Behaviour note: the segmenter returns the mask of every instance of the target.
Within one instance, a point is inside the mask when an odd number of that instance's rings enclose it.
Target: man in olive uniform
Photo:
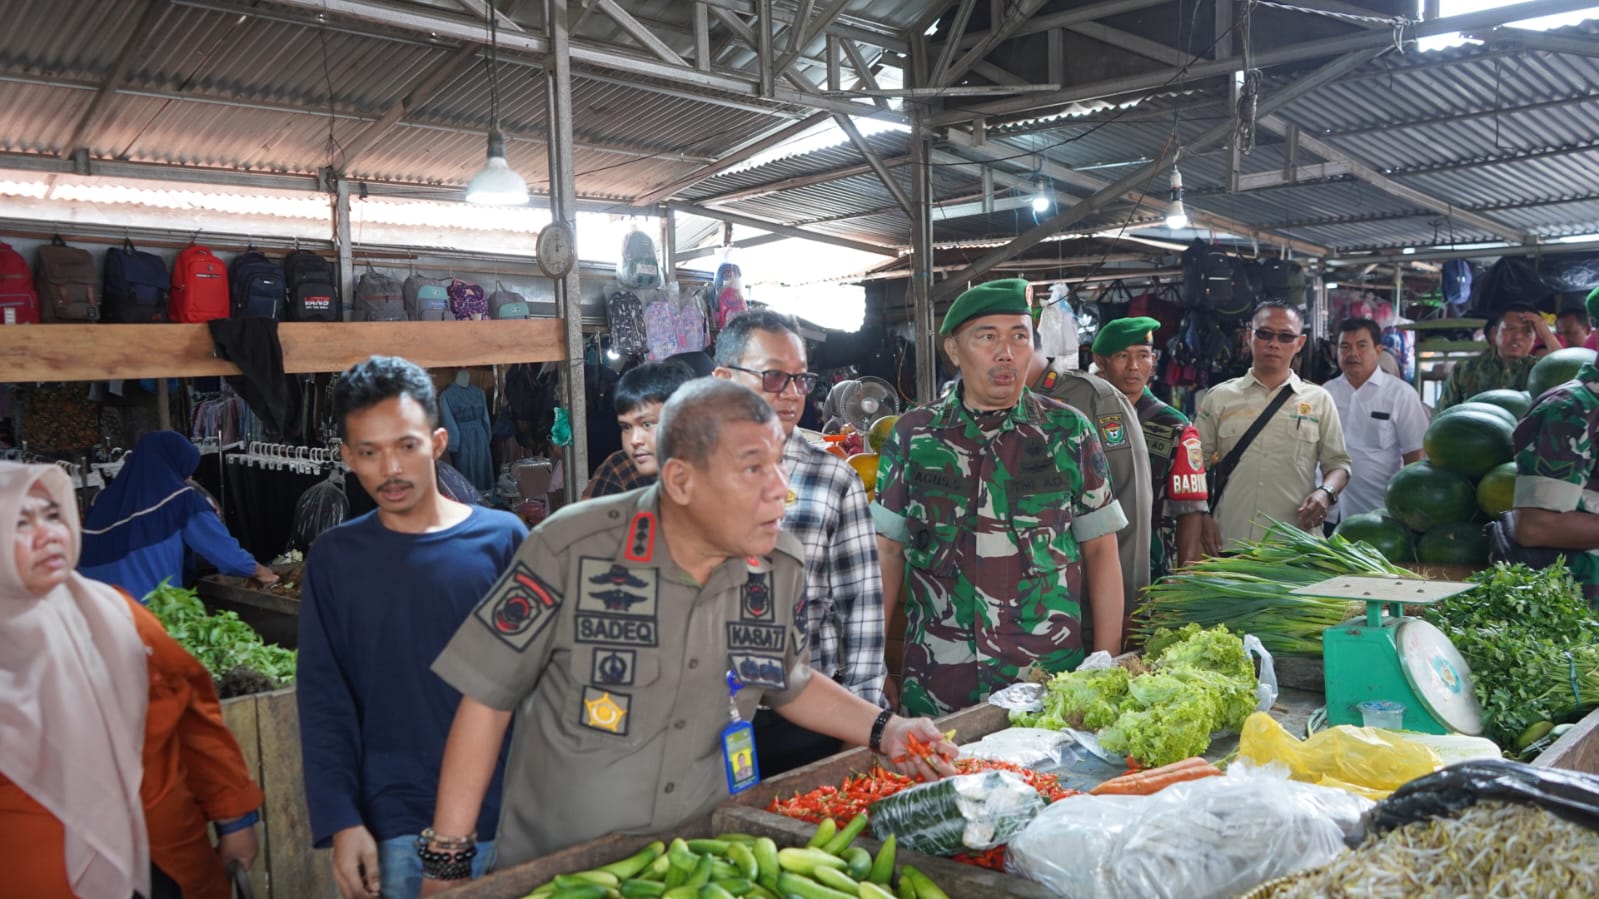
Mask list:
[[[661,477],[653,486],[566,507],[532,532],[505,573],[435,662],[433,670],[464,694],[444,754],[434,826],[420,841],[428,894],[465,875],[459,860],[499,748],[513,713],[518,718],[506,770],[498,848],[500,865],[517,864],[605,834],[663,832],[707,811],[729,796],[729,779],[749,768],[752,738],[743,749],[724,748],[723,730],[730,726],[729,674],[737,675],[732,704],[745,722],[762,702],[804,727],[896,757],[905,757],[910,736],[955,753],[931,721],[895,717],[808,668],[800,543],[781,528],[788,487],[783,465],[784,433],[771,407],[750,389],[727,380],[699,379],[681,387],[662,409],[657,445]],[[903,765],[934,775],[934,768],[912,756]],[[940,755],[935,774],[953,773]]]
[[[1160,321],[1149,317],[1129,317],[1108,322],[1100,328],[1091,348],[1101,377],[1133,404],[1148,453],[1153,481],[1156,539],[1151,541],[1151,576],[1157,580],[1170,571],[1200,557],[1203,522],[1210,508],[1201,441],[1197,430],[1180,411],[1155,397],[1148,386],[1155,370],[1154,336]]]
[[[960,385],[941,401],[903,414],[881,452],[877,498],[873,505],[888,617],[904,592],[907,617],[900,704],[907,713],[936,714],[971,706],[1036,666],[1049,673],[1073,670],[1085,657],[1082,624],[1085,600],[1094,619],[1093,648],[1117,651],[1122,638],[1123,583],[1115,536],[1127,522],[1111,491],[1107,464],[1093,425],[1076,410],[1030,391],[1024,383],[1033,352],[1033,331],[1024,279],[985,283],[960,295],[947,312],[941,330],[943,349],[961,372]]]
[[[1117,535],[1124,589],[1124,619],[1134,611],[1145,587],[1150,583],[1155,504],[1150,459],[1144,436],[1138,427],[1135,407],[1103,378],[1069,368],[1066,358],[1050,358],[1036,352],[1027,377],[1032,392],[1055,399],[1082,413],[1095,427],[1109,467],[1111,486],[1128,523]]]

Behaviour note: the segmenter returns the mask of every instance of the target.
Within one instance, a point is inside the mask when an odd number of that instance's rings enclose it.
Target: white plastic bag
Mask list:
[[[1079,344],[1078,321],[1069,299],[1069,290],[1065,284],[1056,284],[1051,287],[1050,295],[1041,309],[1038,325],[1040,344],[1039,352],[1048,357],[1066,359],[1070,369],[1078,368]]]
[[[1051,769],[1061,764],[1064,746],[1073,743],[1072,735],[1066,732],[1039,728],[1011,727],[988,735],[977,741],[961,745],[959,749],[959,757],[1005,762],[1032,769]]]
[[[1256,711],[1268,712],[1279,696],[1279,685],[1275,674],[1273,657],[1256,635],[1245,634],[1242,641],[1246,652],[1257,660],[1259,670],[1256,690],[1257,702]]]
[[[1152,796],[1078,795],[1051,804],[1008,844],[1007,871],[1045,884],[1060,895],[1077,899],[1219,899],[1241,894],[1270,879],[1325,864],[1345,849],[1344,835],[1373,803],[1342,791],[1289,781],[1283,771],[1235,765],[1228,775],[1178,783]]]

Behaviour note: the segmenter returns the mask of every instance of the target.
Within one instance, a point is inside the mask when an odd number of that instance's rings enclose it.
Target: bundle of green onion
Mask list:
[[[1146,640],[1158,627],[1179,628],[1190,621],[1203,627],[1224,624],[1237,633],[1255,634],[1272,654],[1321,655],[1323,630],[1364,613],[1364,605],[1337,599],[1294,595],[1294,589],[1340,575],[1387,575],[1414,577],[1413,573],[1389,562],[1372,545],[1335,536],[1328,538],[1316,537],[1294,526],[1274,521],[1260,542],[1246,544],[1234,556],[1205,558],[1148,587],[1142,609],[1135,616],[1133,633]]]

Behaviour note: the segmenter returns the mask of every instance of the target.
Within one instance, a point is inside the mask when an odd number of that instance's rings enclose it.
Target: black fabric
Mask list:
[[[844,746],[840,740],[805,729],[766,709],[759,709],[753,723],[759,769],[762,778],[767,779],[839,753]]]
[[[277,333],[278,321],[262,318],[213,319],[207,324],[220,357],[236,364],[241,370],[242,376],[228,376],[227,380],[262,421],[270,435],[280,438],[296,438],[300,432],[299,414],[301,402],[298,387],[284,372],[282,350]]]
[[[1210,473],[1210,500],[1212,510],[1218,507],[1224,490],[1231,473],[1235,469],[1247,449],[1293,392],[1292,385],[1286,382],[1229,453]]]

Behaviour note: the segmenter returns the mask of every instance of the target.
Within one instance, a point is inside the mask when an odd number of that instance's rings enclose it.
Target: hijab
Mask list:
[[[69,569],[76,566],[80,526],[70,480],[58,467],[0,462],[0,772],[64,824],[66,876],[75,894],[86,899],[125,899],[136,891],[148,896],[150,875],[147,834],[140,795],[145,718],[148,696],[147,655],[125,598],[114,589],[70,570],[66,581],[40,598],[30,593],[16,564],[15,535],[23,502],[34,483],[46,487],[69,531],[66,550]]]
[[[182,435],[171,431],[154,431],[140,438],[119,474],[99,496],[83,521],[82,564],[92,567],[115,564],[136,550],[161,543],[180,531],[195,514],[212,512],[206,499],[186,481],[199,466],[200,455],[196,447]]]

